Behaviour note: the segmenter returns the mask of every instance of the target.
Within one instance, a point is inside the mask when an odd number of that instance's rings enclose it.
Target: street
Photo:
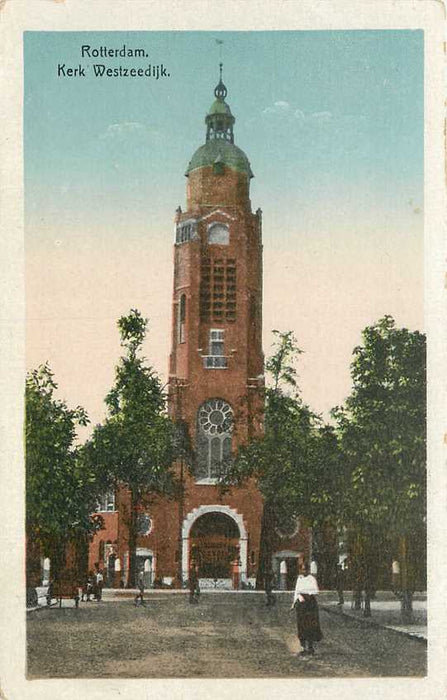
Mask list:
[[[190,606],[187,595],[165,595],[152,591],[146,598],[146,607],[134,607],[132,598],[116,601],[81,603],[80,608],[66,607],[44,609],[28,616],[28,678],[75,677],[83,678],[208,677],[323,677],[422,676],[426,674],[426,644],[394,632],[326,612],[320,608],[320,618],[324,639],[318,644],[316,657],[295,658],[298,645],[295,629],[295,615],[289,611],[291,595],[278,596],[276,606],[266,608],[264,596],[259,594],[202,593],[200,604]]]

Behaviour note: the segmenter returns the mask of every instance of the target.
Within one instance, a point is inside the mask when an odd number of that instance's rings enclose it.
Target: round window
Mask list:
[[[139,535],[149,535],[152,530],[153,525],[152,520],[148,514],[144,513],[138,515],[137,522],[137,531]]]
[[[233,424],[233,412],[231,406],[221,399],[211,399],[201,406],[199,413],[199,424],[202,431],[209,435],[221,435],[232,431]]]
[[[300,523],[298,518],[290,518],[289,520],[284,522],[278,527],[276,529],[277,534],[283,539],[289,539],[297,535],[299,531],[300,527]]]

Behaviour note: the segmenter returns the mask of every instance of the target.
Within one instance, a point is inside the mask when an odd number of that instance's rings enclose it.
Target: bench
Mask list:
[[[46,596],[47,600],[47,605],[50,606],[53,599],[56,599],[56,604],[59,603],[59,608],[62,608],[62,599],[73,599],[75,602],[75,607],[78,608],[80,599],[79,592],[79,587],[77,583],[69,580],[62,580],[60,581],[56,581],[49,585]]]

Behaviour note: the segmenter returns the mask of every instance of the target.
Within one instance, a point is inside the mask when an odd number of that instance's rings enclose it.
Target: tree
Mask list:
[[[301,351],[292,332],[273,331],[276,339],[273,355],[266,363],[266,370],[271,380],[271,385],[265,389],[265,430],[262,436],[241,447],[232,463],[228,465],[223,477],[224,484],[242,484],[247,478],[254,478],[264,499],[261,526],[260,553],[257,580],[257,588],[267,587],[270,583],[272,558],[277,528],[286,528],[299,516],[309,525],[326,522],[335,514],[337,469],[333,467],[337,457],[337,442],[333,430],[322,422],[301,399],[298,390],[295,363]]]
[[[136,572],[136,549],[138,530],[138,517],[142,508],[148,504],[155,494],[172,494],[174,485],[171,467],[173,456],[172,424],[166,414],[166,399],[160,379],[152,367],[145,365],[145,358],[139,356],[146,332],[148,322],[137,309],[132,309],[128,315],[120,318],[117,323],[121,338],[121,345],[127,352],[120,360],[115,370],[115,383],[105,399],[108,415],[104,423],[95,427],[92,437],[85,449],[86,458],[100,470],[104,490],[124,486],[128,489],[130,502],[127,520],[129,543],[129,574],[128,585],[134,588]]]
[[[27,566],[28,581],[32,578],[33,550],[40,557],[41,552],[51,558],[53,571],[57,574],[64,564],[67,543],[78,535],[82,536],[94,530],[96,526],[90,515],[96,494],[96,481],[94,473],[87,468],[80,458],[79,447],[75,444],[77,427],[88,425],[88,418],[83,408],[70,409],[64,401],[54,398],[57,385],[50,367],[46,364],[27,374],[25,394],[26,418],[25,436],[26,444],[26,506]]]
[[[363,344],[355,348],[351,368],[353,383],[352,391],[344,406],[334,410],[346,466],[346,489],[344,505],[346,519],[356,533],[356,547],[363,555],[364,576],[370,585],[377,556],[370,548],[378,539],[393,536],[400,541],[400,555],[402,595],[402,612],[406,618],[411,611],[411,602],[416,556],[411,557],[411,543],[424,538],[426,493],[426,371],[425,336],[418,332],[396,327],[392,317],[386,316],[373,325],[366,327],[362,334]]]

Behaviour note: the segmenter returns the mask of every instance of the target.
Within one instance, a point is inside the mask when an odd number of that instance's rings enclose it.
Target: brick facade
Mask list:
[[[221,82],[216,90],[217,117],[212,110],[207,117],[218,136],[221,122],[226,129],[219,138],[230,140],[214,163],[201,162],[187,172],[187,211],[177,210],[175,219],[174,270],[171,354],[169,364],[169,409],[171,417],[187,426],[191,442],[198,456],[194,475],[179,463],[174,468],[183,474],[184,494],[182,503],[159,498],[153,499],[147,509],[151,521],[148,533],[139,537],[137,553],[146,566],[147,581],[162,580],[175,583],[181,568],[183,583],[188,579],[191,560],[199,561],[199,576],[203,581],[213,578],[225,587],[238,587],[255,576],[258,562],[262,500],[254,482],[222,494],[213,475],[216,461],[231,446],[232,452],[263,431],[262,391],[264,384],[264,360],[262,348],[262,218],[260,210],[252,214],[249,192],[251,173],[246,155],[233,146],[231,112],[222,97],[227,95]],[[107,567],[106,558],[117,557],[115,577],[109,560],[110,582],[126,582],[127,552],[126,512],[127,502],[126,491],[117,494],[118,511],[104,514],[106,527],[95,538],[90,549],[89,566]],[[279,577],[279,562],[287,559],[292,569],[298,555],[308,556],[307,531],[301,531],[288,538],[278,538],[279,559],[273,561]],[[233,561],[219,561],[219,552],[231,551]],[[219,141],[214,141],[209,148],[219,151]],[[231,413],[231,427],[223,420]],[[204,532],[203,523],[209,523],[210,532]],[[227,155],[241,159],[236,164]]]

